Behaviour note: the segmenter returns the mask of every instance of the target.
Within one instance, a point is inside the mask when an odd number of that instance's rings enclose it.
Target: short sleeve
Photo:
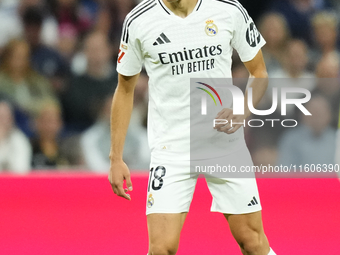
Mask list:
[[[117,63],[117,72],[125,76],[132,76],[137,74],[141,72],[143,64],[143,56],[141,48],[140,40],[137,38],[135,30],[129,22],[129,16],[127,16],[124,22],[122,33]]]
[[[242,62],[247,62],[253,59],[259,51],[266,43],[264,39],[258,30],[255,24],[252,19],[248,14],[246,10],[242,7],[241,7],[237,9],[236,8],[233,17],[233,37],[231,41],[231,45],[238,53]]]

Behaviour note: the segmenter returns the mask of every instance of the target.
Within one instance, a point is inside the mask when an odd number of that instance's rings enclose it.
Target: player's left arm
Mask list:
[[[264,95],[267,89],[268,85],[268,75],[266,67],[262,53],[262,50],[259,50],[259,51],[255,57],[250,61],[244,63],[245,67],[246,67],[250,74],[250,82],[249,82],[245,92],[245,112],[246,118],[250,116],[251,114],[250,110],[249,109],[247,101],[248,101],[248,94],[249,88],[252,88],[252,98],[253,106],[256,107]]]
[[[264,95],[268,85],[268,76],[265,63],[263,58],[262,51],[260,50],[253,59],[247,62],[244,62],[245,67],[246,67],[250,74],[250,79],[247,87],[245,93],[244,111],[244,115],[234,115],[232,109],[228,109],[226,108],[219,112],[215,119],[224,119],[228,120],[228,125],[216,125],[215,130],[222,132],[229,134],[235,133],[243,124],[236,124],[231,126],[231,121],[234,123],[243,123],[251,114],[248,105],[248,94],[249,88],[252,88],[252,96],[253,106],[256,107],[256,106]]]

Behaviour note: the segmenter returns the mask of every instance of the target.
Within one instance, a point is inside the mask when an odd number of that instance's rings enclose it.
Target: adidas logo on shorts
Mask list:
[[[253,206],[258,204],[257,199],[256,201],[255,195],[248,205],[249,206]]]

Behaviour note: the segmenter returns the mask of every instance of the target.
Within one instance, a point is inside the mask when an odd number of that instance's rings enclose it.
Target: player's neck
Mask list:
[[[164,4],[176,15],[182,18],[184,18],[188,16],[194,9],[196,5],[198,0],[163,0]]]

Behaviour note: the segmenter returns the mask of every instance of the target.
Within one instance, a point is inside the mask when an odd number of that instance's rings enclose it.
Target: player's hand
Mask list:
[[[228,108],[224,108],[219,112],[215,118],[216,119],[220,119],[227,120],[227,123],[225,124],[216,124],[214,128],[215,129],[220,132],[223,132],[227,134],[232,134],[236,132],[243,124],[246,118],[246,116],[244,115],[235,115],[233,114],[233,110]],[[231,120],[233,123],[232,127],[231,125]],[[235,123],[242,123],[240,124],[233,124]]]
[[[115,194],[128,200],[132,200],[129,194],[127,194],[128,191],[132,191],[132,183],[130,177],[130,172],[126,164],[122,161],[117,161],[119,162],[111,162],[110,170],[108,178],[110,182],[112,188]],[[126,184],[126,188],[123,187],[124,183],[124,179]]]

